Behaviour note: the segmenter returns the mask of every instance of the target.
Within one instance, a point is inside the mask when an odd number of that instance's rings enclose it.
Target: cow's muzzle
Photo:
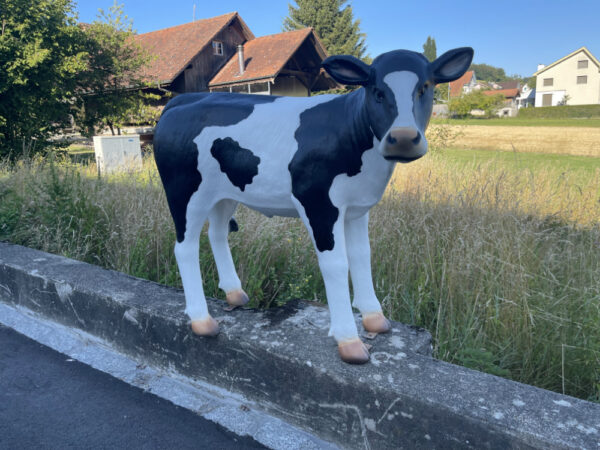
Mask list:
[[[426,153],[427,147],[420,131],[413,127],[398,127],[390,129],[383,141],[383,155],[385,159],[403,162],[408,162],[413,161],[421,157]]]

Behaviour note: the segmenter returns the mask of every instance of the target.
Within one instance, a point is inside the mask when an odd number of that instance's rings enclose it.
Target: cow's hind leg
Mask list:
[[[368,332],[383,333],[389,331],[391,327],[390,323],[383,314],[380,303],[377,299],[372,279],[370,245],[368,234],[368,213],[358,218],[346,221],[345,233],[346,237],[346,244],[354,295],[353,306],[361,312],[363,325]]]
[[[218,324],[211,316],[208,309],[203,287],[199,262],[199,239],[202,228],[208,214],[200,205],[197,198],[192,197],[187,208],[186,217],[187,217],[184,238],[175,244],[175,254],[184,290],[186,302],[186,314],[190,317],[192,330],[196,334],[204,336],[215,336],[219,330]]]
[[[247,294],[242,290],[240,280],[236,272],[228,243],[228,234],[230,226],[229,222],[237,206],[237,202],[232,200],[222,200],[215,205],[210,212],[209,217],[209,229],[208,234],[219,276],[219,288],[225,291],[227,303],[232,306],[240,306],[246,304],[249,300]]]

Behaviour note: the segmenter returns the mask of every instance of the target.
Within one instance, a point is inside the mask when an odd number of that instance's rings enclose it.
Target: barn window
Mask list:
[[[553,78],[546,78],[544,79],[543,80],[543,86],[553,86]]]
[[[223,55],[223,43],[219,41],[213,41],[212,43],[214,56],[215,55]]]
[[[585,76],[577,76],[577,84],[587,84],[587,76],[583,75]]]
[[[579,60],[578,63],[578,69],[584,69],[588,68],[588,60]]]

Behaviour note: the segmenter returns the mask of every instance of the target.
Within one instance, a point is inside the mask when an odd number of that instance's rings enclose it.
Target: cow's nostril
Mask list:
[[[390,134],[392,133],[388,134],[387,138],[387,142],[390,144],[394,144],[398,141]]]
[[[416,145],[419,144],[419,143],[421,139],[421,133],[419,132],[417,132],[417,136],[412,140],[412,143]]]

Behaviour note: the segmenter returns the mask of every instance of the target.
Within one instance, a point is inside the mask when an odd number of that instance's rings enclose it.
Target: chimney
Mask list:
[[[543,64],[538,64],[537,69],[537,71],[541,70],[546,66]]]
[[[244,58],[244,54],[243,45],[238,45],[237,47],[238,53],[239,71],[240,76],[244,73],[245,69]]]

